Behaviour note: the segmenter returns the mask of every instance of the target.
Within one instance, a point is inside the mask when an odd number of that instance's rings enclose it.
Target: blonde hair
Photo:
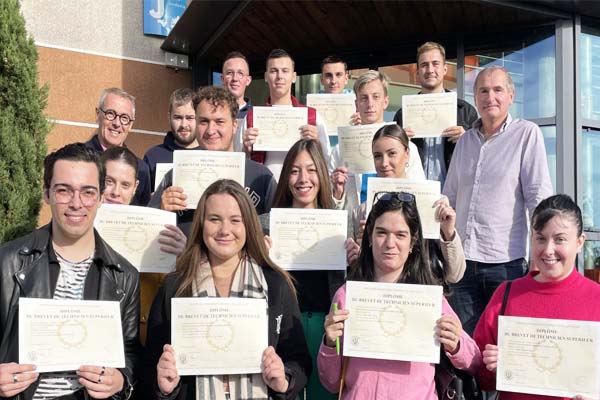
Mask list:
[[[424,53],[434,50],[438,50],[442,56],[444,64],[446,61],[446,54],[444,46],[438,43],[434,42],[426,42],[417,48],[417,54],[416,59],[418,64],[419,57]]]
[[[384,91],[384,95],[387,96],[388,92],[389,78],[383,73],[378,71],[372,70],[368,70],[359,76],[355,82],[353,89],[356,96],[357,96],[360,89],[367,84],[376,80],[379,80],[382,84]]]

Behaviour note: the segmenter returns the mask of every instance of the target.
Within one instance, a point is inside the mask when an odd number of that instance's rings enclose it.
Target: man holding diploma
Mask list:
[[[208,86],[200,89],[195,95],[194,100],[197,121],[196,134],[200,149],[215,151],[234,151],[233,144],[234,135],[237,125],[238,104],[234,96],[223,87]],[[178,225],[187,236],[193,217],[194,210],[187,207],[187,196],[182,187],[172,186],[173,175],[170,170],[165,176],[148,205],[155,208],[178,212]],[[245,165],[245,178],[244,183],[245,189],[251,198],[258,214],[269,212],[276,187],[276,184],[270,171],[266,167],[246,158]]]
[[[44,202],[49,205],[52,215],[52,222],[26,236],[4,244],[0,248],[0,337],[0,397],[12,397],[20,394],[24,399],[77,398],[77,392],[86,391],[89,396],[98,399],[127,399],[133,389],[134,367],[138,353],[139,294],[138,271],[107,245],[93,229],[94,218],[101,203],[104,186],[104,170],[95,151],[80,143],[68,145],[47,156],[44,163]],[[117,301],[120,305],[121,321],[125,351],[126,368],[118,369],[101,366],[83,365],[76,371],[37,374],[35,365],[19,364],[18,337],[19,298],[31,298]]]
[[[411,141],[417,146],[427,179],[440,181],[443,185],[456,142],[477,119],[477,113],[474,107],[462,99],[457,99],[457,126],[449,126],[441,133],[443,137],[433,138],[415,138]],[[417,70],[416,75],[421,87],[419,94],[425,94],[450,92],[444,88],[444,77],[447,73],[447,69],[445,48],[440,44],[433,42],[426,42],[417,49]],[[402,109],[398,109],[393,120],[404,128],[409,137],[415,136],[415,132],[408,126],[403,126],[402,119]]]
[[[275,49],[268,55],[266,63],[265,81],[268,85],[269,95],[265,105],[279,107],[306,107],[297,100],[292,94],[292,85],[296,80],[295,64],[290,54],[282,49]],[[253,147],[260,132],[254,125],[253,111],[251,109],[246,116],[245,122],[247,128],[243,134],[243,142],[244,150],[256,160],[264,164],[273,172],[274,176],[278,180],[286,152],[253,152]],[[307,119],[306,124],[299,127],[298,133],[300,138],[318,140],[321,144],[323,152],[327,157],[330,152],[329,140],[326,128],[314,108],[308,107]]]

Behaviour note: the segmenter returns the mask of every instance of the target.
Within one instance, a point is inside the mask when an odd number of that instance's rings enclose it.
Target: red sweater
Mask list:
[[[600,285],[595,282],[584,277],[574,269],[572,273],[560,282],[543,283],[536,281],[533,277],[540,272],[532,271],[527,275],[514,281],[509,293],[504,315],[511,316],[592,321],[600,321]],[[473,337],[483,353],[486,344],[497,344],[498,320],[506,283],[502,283],[495,292],[476,326]],[[484,390],[495,390],[496,383],[495,374],[487,370],[482,363],[482,368],[479,372],[479,382]],[[559,399],[558,397],[502,392],[501,400],[524,400]]]

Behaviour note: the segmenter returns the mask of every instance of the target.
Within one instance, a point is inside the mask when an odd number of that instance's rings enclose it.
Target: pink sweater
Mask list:
[[[379,400],[395,399],[411,400],[437,400],[434,378],[434,365],[429,363],[398,361],[358,358],[350,358],[346,374],[344,390],[342,398],[346,400]],[[342,367],[342,356],[337,356],[334,348],[330,348],[322,343],[319,352],[317,361],[320,380],[324,387],[333,393],[338,393]],[[480,368],[482,363],[481,354],[474,341],[466,333],[462,331],[459,351],[454,355],[446,353],[454,365],[458,368],[467,370],[472,373]],[[338,303],[340,309],[345,308],[346,287],[344,284],[335,294],[333,301]],[[442,314],[448,314],[459,319],[444,298],[442,308]]]
[[[566,278],[559,282],[541,283],[532,278],[539,272],[533,270],[527,275],[514,281],[511,287],[504,315],[543,318],[600,321],[600,285],[584,277],[574,269],[572,273]],[[497,344],[498,318],[506,285],[504,282],[495,292],[480,319],[474,332],[474,338],[482,352],[486,344]],[[496,385],[495,374],[487,370],[483,364],[478,374],[481,387],[485,390],[495,390]],[[527,400],[560,399],[558,397],[502,392],[501,400]]]

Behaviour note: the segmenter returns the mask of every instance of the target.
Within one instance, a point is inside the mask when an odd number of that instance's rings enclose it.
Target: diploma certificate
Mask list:
[[[155,192],[165,175],[173,168],[173,163],[156,163],[155,172],[155,180],[154,190]]]
[[[346,281],[346,307],[350,312],[349,318],[345,321],[344,328],[343,351],[345,356],[379,359],[439,363],[440,346],[435,337],[436,322],[442,315],[442,286],[368,282]]]
[[[241,152],[217,151],[195,150],[175,150],[173,160],[173,186],[178,186],[184,188],[184,193],[188,196],[186,201],[188,209],[196,209],[201,196],[208,186],[219,179],[231,179],[239,183],[244,187],[245,171],[245,154]]]
[[[422,227],[424,238],[429,239],[439,239],[440,235],[440,224],[436,217],[436,209],[432,207],[435,202],[441,198],[439,181],[423,180],[413,180],[398,178],[387,178],[373,177],[368,180],[367,189],[367,198],[366,211],[367,217],[373,205],[374,195],[378,192],[399,192],[401,191],[413,194],[416,200]]]
[[[372,153],[372,143],[373,137],[377,130],[386,124],[369,124],[367,125],[343,126],[338,128],[338,138],[339,142],[340,158],[351,173],[357,174],[374,173],[375,171],[374,161]]]
[[[600,322],[499,316],[498,335],[499,353],[496,378],[498,390],[523,393],[572,398],[577,394],[596,399],[600,398]]]
[[[19,298],[19,364],[33,364],[37,366],[36,372],[72,371],[77,369],[82,365],[91,365],[118,368],[125,368],[125,358],[119,301],[109,301],[56,300],[51,299]]]
[[[253,127],[259,130],[253,149],[259,151],[288,151],[294,143],[301,139],[299,128],[307,124],[308,118],[308,107],[274,107],[253,107]]]
[[[351,117],[356,111],[355,98],[355,94],[307,94],[307,106],[315,108],[323,120],[326,126],[328,135],[338,135],[338,126],[345,126],[349,124]]]
[[[412,129],[415,133],[415,137],[434,137],[441,136],[442,131],[448,127],[457,125],[457,96],[455,92],[446,92],[444,93],[438,93],[415,95],[406,95],[402,96],[402,127],[407,127]]]
[[[115,250],[124,257],[141,272],[167,273],[172,271],[176,260],[176,256],[162,251],[158,242],[160,231],[165,230],[165,224],[176,225],[176,213],[148,207],[109,204],[103,203],[99,209],[94,222],[94,226],[102,238]]]
[[[345,242],[347,234],[348,215],[346,210],[306,209],[286,208],[284,209],[271,209],[270,216],[270,236],[273,242],[270,252],[270,256],[275,263],[286,270],[346,270],[346,259]]]
[[[176,353],[178,375],[209,375],[259,373],[263,351],[268,347],[268,332],[267,303],[265,299],[242,298],[221,298],[196,297],[192,298],[171,298],[172,313],[171,330],[172,344]]]

